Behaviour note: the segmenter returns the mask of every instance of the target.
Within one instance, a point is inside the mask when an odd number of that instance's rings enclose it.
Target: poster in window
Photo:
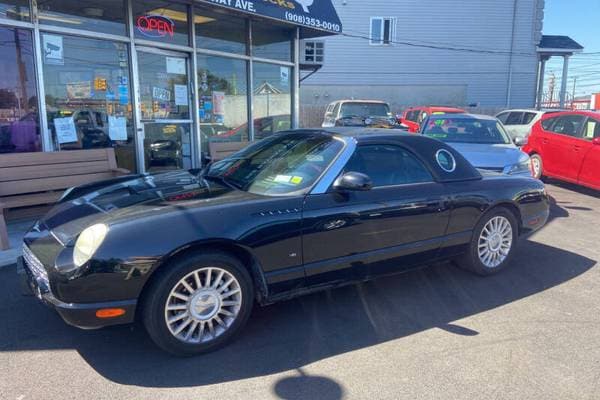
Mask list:
[[[126,118],[124,117],[110,116],[108,118],[109,132],[109,136],[111,140],[118,141],[126,141],[127,137]]]
[[[177,57],[166,57],[166,67],[167,73],[171,74],[186,75],[186,59]]]
[[[225,113],[225,93],[223,92],[218,91],[214,91],[212,94],[212,100],[213,114],[218,115],[224,115]]]
[[[188,98],[188,93],[187,86],[185,85],[176,85],[178,84],[174,85],[174,89],[175,105],[178,106],[188,106],[189,103]]]
[[[55,118],[53,121],[57,138],[59,144],[77,142],[78,140],[75,126],[74,121],[72,117],[68,117],[64,118]]]
[[[167,102],[169,102],[171,98],[171,93],[169,90],[158,87],[153,87],[153,99],[160,101]]]
[[[64,65],[64,58],[63,37],[58,35],[43,34],[43,38],[42,42],[43,48],[44,62],[47,64],[60,65]]]

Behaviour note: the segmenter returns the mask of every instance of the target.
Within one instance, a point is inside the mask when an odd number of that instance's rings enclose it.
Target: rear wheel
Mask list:
[[[180,259],[169,265],[156,277],[143,305],[143,322],[150,336],[159,347],[173,354],[183,356],[203,353],[214,350],[232,340],[241,331],[249,316],[254,302],[254,293],[251,279],[246,269],[237,259],[224,253],[195,253]]]
[[[487,213],[478,223],[475,228],[468,251],[458,262],[460,266],[473,272],[480,275],[489,275],[497,273],[504,269],[510,262],[514,254],[518,236],[518,224],[514,214],[504,207],[498,207]]]
[[[530,157],[533,173],[533,177],[537,179],[541,179],[543,175],[543,164],[542,159],[539,154],[534,154]]]

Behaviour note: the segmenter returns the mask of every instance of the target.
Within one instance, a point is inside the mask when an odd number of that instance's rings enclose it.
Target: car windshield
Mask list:
[[[314,184],[340,152],[344,146],[342,141],[321,133],[295,133],[293,134],[278,134],[258,142],[225,159],[211,165],[204,175],[208,179],[218,179],[238,189],[257,194],[277,196],[305,193]]]
[[[423,134],[446,142],[472,143],[481,144],[509,144],[510,140],[500,123],[492,119],[462,118],[456,118],[448,117],[446,118],[430,118],[423,130]]]
[[[354,102],[352,103],[344,103],[341,108],[341,118],[358,117],[372,117],[376,116],[387,117],[391,115],[390,110],[388,105],[384,103],[360,103]]]

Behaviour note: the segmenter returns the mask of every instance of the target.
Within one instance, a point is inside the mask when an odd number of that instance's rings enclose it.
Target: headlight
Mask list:
[[[506,172],[508,174],[520,174],[527,173],[531,174],[531,163],[529,158],[526,159],[526,160],[516,164],[510,165],[512,166],[507,167]]]
[[[97,224],[87,228],[83,231],[81,233],[76,241],[73,254],[73,261],[76,266],[79,267],[86,263],[91,258],[102,243],[108,231],[108,226],[101,224]]]

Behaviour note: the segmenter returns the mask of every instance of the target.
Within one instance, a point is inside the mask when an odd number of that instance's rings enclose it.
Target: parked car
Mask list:
[[[347,126],[377,127],[384,128],[395,127],[397,124],[391,113],[389,104],[382,101],[372,100],[339,100],[328,105],[326,110],[322,127]]]
[[[522,149],[531,156],[533,173],[535,177],[540,178],[544,176],[551,177],[600,190],[600,112],[572,111],[570,112],[562,112],[544,116],[541,121],[535,124],[529,137],[528,142]]]
[[[428,136],[444,141],[462,154],[473,165],[478,168],[513,175],[517,174],[531,177],[532,173],[529,156],[517,147],[523,144],[520,138],[514,143],[504,129],[501,123],[494,117],[484,115],[466,114],[457,114],[451,115],[445,114],[443,115],[431,115],[422,125],[421,133]]]
[[[504,125],[508,134],[514,139],[518,137],[521,138],[527,138],[531,132],[533,125],[541,119],[545,115],[561,111],[559,110],[546,110],[524,109],[517,109],[513,110],[507,110],[495,115]]]
[[[407,127],[408,131],[412,133],[416,133],[420,131],[422,122],[430,115],[453,114],[465,113],[465,110],[458,108],[438,106],[423,106],[419,107],[411,107],[405,110],[402,115],[398,120],[399,123]]]
[[[387,130],[356,128],[334,128],[277,133],[203,170],[177,171],[152,175],[139,175],[73,189],[24,236],[23,257],[18,259],[18,271],[39,299],[55,308],[67,323],[86,329],[133,322],[137,315],[159,347],[177,355],[188,355],[214,350],[240,333],[255,303],[267,304],[320,289],[331,288],[405,270],[437,260],[456,258],[462,266],[480,275],[490,275],[507,268],[514,253],[518,237],[545,225],[550,206],[542,181],[508,176],[482,174],[448,144],[423,136],[391,133]]]

